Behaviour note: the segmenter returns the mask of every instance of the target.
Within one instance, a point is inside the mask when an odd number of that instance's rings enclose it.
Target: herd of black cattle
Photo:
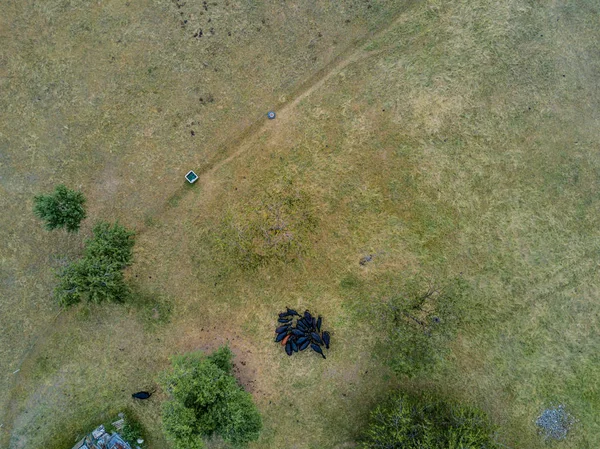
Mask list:
[[[284,312],[279,313],[278,321],[279,325],[275,331],[276,335],[275,342],[279,342],[284,348],[289,357],[295,352],[301,352],[309,347],[315,352],[326,358],[322,350],[323,345],[329,350],[330,335],[327,331],[321,332],[322,320],[321,315],[317,318],[313,317],[307,309],[302,316],[293,309],[288,309]]]

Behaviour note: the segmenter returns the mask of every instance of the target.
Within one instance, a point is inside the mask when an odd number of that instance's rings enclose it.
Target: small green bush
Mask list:
[[[85,198],[81,192],[69,189],[63,185],[58,185],[53,193],[46,195],[39,195],[34,197],[34,214],[45,222],[46,229],[51,230],[59,228],[65,228],[70,232],[76,232],[79,230],[81,221],[86,217],[86,212],[84,208]]]
[[[135,419],[133,417],[130,413],[126,413],[124,417],[124,425],[118,432],[121,437],[133,447],[138,446],[137,440],[140,439],[145,440],[144,430],[140,423]]]
[[[104,301],[121,302],[126,298],[128,291],[122,270],[131,264],[134,232],[116,223],[112,225],[101,221],[93,229],[94,236],[86,241],[84,254],[83,258],[68,265],[59,275],[59,282],[55,290],[55,295],[61,305],[68,306],[78,303],[84,298],[93,303],[100,303]]]
[[[163,406],[162,418],[165,433],[172,442],[175,449],[199,449],[204,447],[204,438],[218,436],[235,447],[244,447],[250,442],[258,439],[262,426],[261,418],[251,396],[240,387],[232,374],[232,354],[228,347],[222,347],[212,354],[207,356],[201,353],[193,353],[173,358],[172,369],[162,374],[159,384],[172,396]]]
[[[371,421],[360,444],[361,449],[496,449],[500,446],[493,439],[494,428],[484,413],[468,406],[453,403],[445,402],[430,395],[414,396],[399,393],[390,398],[387,402],[377,407],[371,414]]]

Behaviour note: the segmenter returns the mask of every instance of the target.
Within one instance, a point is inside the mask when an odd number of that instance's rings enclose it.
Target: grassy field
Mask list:
[[[500,427],[497,439],[509,448],[542,448],[533,422],[545,407],[562,402],[579,421],[561,447],[583,449],[600,447],[599,284],[595,257],[600,249],[599,217],[600,45],[600,9],[593,2],[541,3],[513,0],[499,4],[480,0],[440,2],[227,2],[5,2],[0,20],[0,174],[1,300],[0,328],[0,447],[69,447],[81,433],[127,406],[147,428],[150,448],[167,447],[160,431],[160,390],[149,402],[131,403],[130,392],[153,388],[156,374],[168,365],[170,354],[230,344],[236,356],[236,374],[262,410],[265,428],[256,448],[352,448],[371,406],[393,388],[426,389],[482,407]],[[134,264],[127,274],[136,296],[130,305],[83,306],[61,312],[52,299],[53,271],[82,252],[82,237],[45,232],[30,212],[33,194],[51,189],[58,181],[85,191],[90,215],[81,232],[87,236],[94,219],[117,219],[138,230]],[[412,379],[394,376],[376,350],[382,324],[371,311],[418,275],[442,282],[460,276],[469,284],[462,323],[447,357],[435,372]],[[307,354],[288,359],[271,341],[275,313],[288,305],[322,314],[334,340],[327,361]],[[272,220],[274,212],[290,229],[295,245],[268,252],[253,232]],[[181,182],[190,167],[203,175],[191,189]],[[261,263],[240,264],[240,244]],[[267,123],[263,114],[272,106],[279,117]],[[363,267],[357,262],[368,253],[376,256]]]

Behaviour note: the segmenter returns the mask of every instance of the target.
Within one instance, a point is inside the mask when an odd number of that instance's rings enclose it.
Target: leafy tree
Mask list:
[[[494,428],[484,413],[476,409],[463,405],[445,402],[430,395],[412,396],[400,393],[393,396],[385,403],[377,407],[371,414],[371,422],[359,446],[364,449],[499,449],[499,445],[493,439]]]
[[[51,230],[58,228],[65,228],[70,232],[76,232],[79,230],[81,221],[87,216],[84,208],[85,198],[81,192],[69,189],[65,186],[61,184],[56,187],[53,193],[46,195],[39,195],[34,197],[34,214],[38,217],[45,221],[45,225],[46,229]]]
[[[132,251],[134,244],[133,237],[136,233],[128,229],[118,223],[112,225],[106,222],[98,222],[93,229],[94,238],[86,240],[85,255],[86,259],[91,260],[100,260],[116,265],[117,269],[122,269],[130,264],[132,257]]]
[[[217,436],[237,447],[244,447],[247,443],[258,439],[262,425],[261,418],[250,394],[241,388],[232,374],[232,354],[229,348],[225,346],[207,356],[201,353],[193,353],[174,357],[171,370],[162,374],[160,381],[162,387],[172,396],[164,405],[162,414],[164,431],[176,449],[197,449],[204,448],[203,438]]]
[[[463,312],[464,297],[468,291],[468,285],[460,277],[440,286],[426,282],[423,278],[409,280],[403,287],[403,293],[394,296],[384,304],[380,314],[385,337],[380,343],[378,351],[397,373],[413,377],[420,373],[429,372],[436,368],[444,359],[448,350],[448,343],[454,336],[461,321]]]
[[[101,221],[93,229],[94,236],[86,241],[84,254],[83,258],[67,266],[59,275],[59,283],[55,291],[56,296],[60,304],[67,306],[80,302],[84,298],[93,303],[100,303],[104,301],[120,302],[126,297],[128,290],[124,280],[123,269],[131,264],[134,232],[117,223],[112,225]]]

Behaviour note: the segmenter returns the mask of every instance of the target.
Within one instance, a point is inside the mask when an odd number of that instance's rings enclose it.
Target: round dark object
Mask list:
[[[276,118],[276,115],[274,111],[269,111],[267,114],[268,119],[272,120]]]

